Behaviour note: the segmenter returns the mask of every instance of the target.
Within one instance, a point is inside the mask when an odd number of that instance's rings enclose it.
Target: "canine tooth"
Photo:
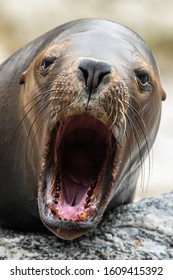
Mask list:
[[[120,145],[121,143],[125,133],[126,127],[126,123],[125,118],[122,118],[119,122],[119,123],[114,125],[112,131],[115,138]]]

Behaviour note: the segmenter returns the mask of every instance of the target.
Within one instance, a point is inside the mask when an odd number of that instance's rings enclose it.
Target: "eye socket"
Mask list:
[[[144,71],[137,71],[136,74],[137,80],[139,84],[139,86],[146,87],[150,85],[150,78],[148,72]]]
[[[44,57],[42,60],[41,64],[40,65],[40,71],[41,75],[45,76],[46,75],[48,74],[48,70],[54,63],[56,59],[56,57]]]

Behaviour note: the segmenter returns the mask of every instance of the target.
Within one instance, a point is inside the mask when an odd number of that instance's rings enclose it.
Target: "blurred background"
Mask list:
[[[46,0],[0,0],[0,63],[17,50],[33,39],[53,28],[68,21],[80,18],[91,17],[96,17],[109,19],[125,25],[137,32],[147,43],[151,48],[157,60],[160,69],[162,84],[167,94],[167,99],[163,104],[162,121],[156,142],[150,156],[151,164],[150,180],[148,186],[148,161],[146,161],[145,169],[145,173],[139,181],[136,196],[136,200],[153,195],[157,195],[173,189],[173,91],[173,17],[172,13],[173,9],[173,0],[146,0],[142,1],[136,0]]]

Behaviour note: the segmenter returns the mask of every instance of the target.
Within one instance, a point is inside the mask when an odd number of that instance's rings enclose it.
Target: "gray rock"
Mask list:
[[[67,241],[61,240],[50,233],[33,233],[19,232],[0,228],[0,259],[77,259],[117,259],[121,260],[136,259],[145,260],[169,259],[173,259],[173,192],[156,197],[147,199],[134,203],[120,207],[107,213],[98,227],[92,232],[73,241]]]

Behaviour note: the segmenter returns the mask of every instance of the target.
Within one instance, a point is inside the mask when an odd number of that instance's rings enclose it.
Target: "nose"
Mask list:
[[[85,83],[85,85],[91,95],[92,91],[96,89],[102,82],[105,77],[106,76],[111,73],[111,68],[109,64],[103,61],[88,59],[84,59],[80,61],[79,68],[83,76]]]

